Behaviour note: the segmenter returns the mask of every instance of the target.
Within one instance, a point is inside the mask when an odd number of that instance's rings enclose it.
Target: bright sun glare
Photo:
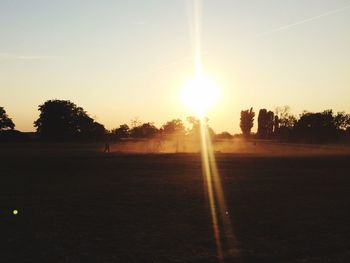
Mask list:
[[[191,79],[184,85],[181,96],[184,104],[187,107],[192,111],[199,115],[199,117],[203,117],[208,111],[211,108],[218,102],[219,96],[219,88],[213,80],[206,76],[198,75]]]

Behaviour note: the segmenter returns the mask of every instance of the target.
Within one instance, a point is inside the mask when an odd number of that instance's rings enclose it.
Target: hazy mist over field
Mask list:
[[[0,263],[96,263],[332,263],[350,263],[350,0],[171,0],[93,0],[0,0]]]

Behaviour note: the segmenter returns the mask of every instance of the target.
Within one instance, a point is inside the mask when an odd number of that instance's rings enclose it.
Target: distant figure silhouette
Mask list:
[[[109,142],[106,142],[105,145],[104,152],[106,153],[110,153],[110,149]]]

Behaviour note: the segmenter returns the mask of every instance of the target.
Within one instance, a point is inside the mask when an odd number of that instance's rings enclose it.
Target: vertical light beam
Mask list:
[[[194,56],[195,68],[195,75],[197,76],[201,75],[202,70],[201,51],[201,0],[194,0],[194,7],[193,5],[194,13],[194,19],[193,23],[194,27],[194,52],[195,58]]]
[[[201,149],[202,171],[208,197],[211,219],[218,258],[220,262],[224,262],[224,243],[227,252],[225,254],[229,256],[238,257],[239,253],[237,248],[237,244],[230,220],[230,211],[228,211],[222,186],[221,181],[216,162],[215,157],[204,114],[204,112],[200,117],[200,137]],[[202,73],[201,46],[201,0],[193,0],[193,19],[192,23],[193,27],[194,67],[196,77],[200,77]]]
[[[218,219],[217,214],[218,214],[215,200],[213,182],[211,174],[211,166],[209,157],[208,153],[207,134],[207,130],[205,122],[202,117],[200,120],[200,132],[201,146],[202,168],[203,174],[207,187],[207,191],[209,204],[211,215],[211,219],[213,228],[213,232],[216,245],[217,253],[220,262],[223,262],[223,252],[220,235],[220,231]]]

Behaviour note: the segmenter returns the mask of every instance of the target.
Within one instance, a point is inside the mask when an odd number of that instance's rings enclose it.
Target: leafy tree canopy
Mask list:
[[[240,123],[240,127],[244,136],[247,137],[250,135],[254,122],[255,113],[253,110],[253,108],[250,108],[250,109],[242,111],[241,112]]]
[[[185,128],[183,123],[181,119],[174,119],[170,121],[169,121],[161,127],[162,132],[168,135],[176,135],[174,134],[180,135],[180,134],[184,135],[185,133]]]
[[[41,138],[53,140],[68,140],[81,138],[82,139],[96,139],[104,135],[105,129],[103,125],[94,121],[84,110],[83,108],[77,106],[72,102],[68,100],[49,100],[39,106],[40,116],[34,123],[34,125],[37,129],[37,131]]]
[[[127,124],[123,124],[119,126],[120,127],[112,131],[118,139],[124,138],[128,138],[130,135],[130,129],[128,125]]]
[[[2,107],[0,107],[0,131],[3,130],[13,130],[15,126],[15,125],[12,120],[12,119],[8,117],[4,108]]]
[[[130,136],[133,138],[150,138],[156,135],[159,131],[157,127],[154,124],[150,122],[146,123],[144,123],[134,127],[130,130]]]

